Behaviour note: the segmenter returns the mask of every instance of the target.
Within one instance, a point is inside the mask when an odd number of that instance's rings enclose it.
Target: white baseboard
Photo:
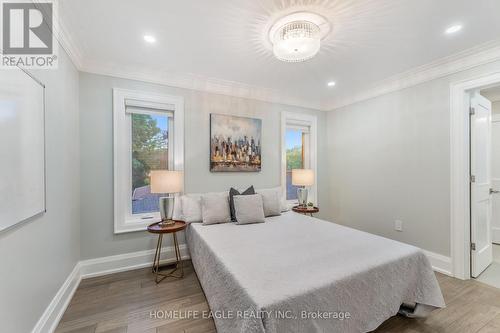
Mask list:
[[[82,278],[87,278],[105,275],[120,272],[151,266],[154,259],[155,249],[136,252],[87,260],[80,261],[81,269],[80,268]],[[173,247],[164,247],[161,252],[161,263],[175,262],[175,253]],[[189,259],[189,255],[187,247],[185,244],[181,244],[179,247],[181,253],[182,260]]]
[[[424,252],[428,258],[434,271],[450,276],[454,276],[452,274],[452,262],[451,258],[443,255],[428,251],[424,250]]]
[[[52,333],[56,328],[59,322],[75,292],[81,280],[80,269],[79,263],[77,263],[72,271],[69,275],[48,306],[37,323],[31,333],[46,333],[48,332]]]
[[[80,261],[75,266],[73,270],[54,297],[32,331],[32,333],[52,333],[56,328],[75,292],[82,279],[110,274],[152,266],[155,250],[146,250],[137,252],[105,257]],[[161,263],[175,262],[175,252],[173,247],[164,247],[161,253],[162,258]],[[189,259],[189,255],[187,247],[184,243],[179,246],[181,253],[182,260]]]

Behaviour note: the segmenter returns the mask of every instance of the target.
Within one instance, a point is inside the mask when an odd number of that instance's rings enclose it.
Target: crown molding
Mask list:
[[[175,73],[166,71],[158,71],[152,72],[130,66],[117,66],[102,64],[92,64],[84,63],[80,71],[96,74],[163,85],[180,88],[217,94],[256,100],[273,103],[283,104],[298,107],[327,111],[327,105],[303,99],[297,98],[285,93],[267,88],[245,84],[238,82],[225,80],[192,74]]]
[[[335,101],[329,105],[328,110],[333,110],[350,105],[373,98],[393,92],[443,77],[489,63],[500,60],[500,40],[494,40],[437,60],[410,70],[390,77],[376,83],[372,84],[372,88],[356,94]]]
[[[60,18],[57,18],[53,21],[57,23],[54,26],[54,33],[56,38],[61,46],[66,52],[74,65],[78,69],[76,70],[81,70],[83,66],[82,53],[80,49],[72,37],[68,32],[68,29],[64,25],[64,24]]]
[[[393,92],[446,76],[489,63],[500,60],[500,40],[494,40],[457,53],[393,76],[372,85],[374,88],[337,100],[333,103],[312,102],[308,100],[297,98],[278,91],[237,82],[213,78],[192,74],[182,74],[167,72],[150,72],[129,66],[116,68],[112,65],[94,64],[92,65],[79,61],[79,51],[73,53],[76,60],[70,55],[73,61],[80,71],[158,84],[187,89],[276,103],[325,111],[329,111],[343,107]],[[75,45],[66,39],[68,45]],[[71,50],[79,50],[74,47],[70,47]],[[64,39],[68,34],[63,34]]]
[[[81,70],[82,64],[82,53],[80,49],[69,32],[65,25],[60,12],[60,4],[58,0],[48,0],[52,2],[54,11],[53,12],[53,21],[52,32],[55,38],[58,42],[61,47],[65,50],[75,67],[79,70]],[[35,5],[46,2],[46,0],[31,0]],[[38,9],[42,10],[41,8]]]

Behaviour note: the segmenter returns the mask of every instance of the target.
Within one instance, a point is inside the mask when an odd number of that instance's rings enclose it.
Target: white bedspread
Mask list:
[[[384,321],[397,313],[402,303],[416,303],[438,308],[445,305],[439,286],[426,256],[418,248],[332,223],[290,212],[277,217],[267,218],[264,224],[238,225],[232,223],[206,226],[192,223],[187,230],[187,240],[194,266],[208,300],[219,333],[255,332],[365,332],[373,330]],[[348,315],[349,319],[338,319]]]

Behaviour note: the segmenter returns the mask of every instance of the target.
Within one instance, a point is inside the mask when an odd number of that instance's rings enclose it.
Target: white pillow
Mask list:
[[[182,211],[182,219],[187,223],[202,222],[201,197],[196,195],[184,195],[179,199],[181,199]]]
[[[231,222],[229,199],[227,193],[223,192],[224,193],[211,193],[205,194],[201,196],[202,219],[204,225],[207,225],[221,223],[226,223]]]
[[[236,224],[240,225],[242,224],[261,223],[265,222],[264,210],[263,205],[262,194],[255,194],[253,195],[237,195],[233,197],[234,203],[236,220],[237,220]]]
[[[257,188],[256,193],[264,194],[264,192],[271,192],[273,191],[277,193],[278,195],[279,201],[280,199],[281,212],[285,212],[290,210],[290,209],[287,202],[286,203],[286,199],[283,195],[283,191],[281,187],[275,187],[273,188],[262,189],[258,189]]]
[[[270,190],[263,189],[259,193],[262,197],[263,209],[265,217],[281,215],[281,195],[277,191],[272,189]]]

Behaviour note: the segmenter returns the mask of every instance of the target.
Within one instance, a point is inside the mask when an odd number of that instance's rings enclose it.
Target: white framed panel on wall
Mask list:
[[[0,77],[0,154],[2,161],[0,165],[0,231],[7,229],[30,218],[46,211],[46,183],[45,160],[45,89],[44,85],[27,72],[18,68],[3,71]]]

